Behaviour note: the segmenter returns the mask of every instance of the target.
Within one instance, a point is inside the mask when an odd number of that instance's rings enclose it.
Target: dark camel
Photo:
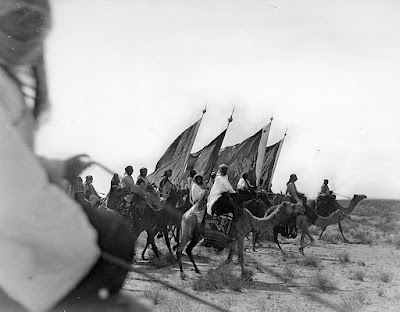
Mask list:
[[[131,205],[126,205],[123,201],[124,193],[120,193],[118,208],[115,210],[127,219],[132,233],[136,241],[139,235],[145,230],[147,234],[147,240],[146,245],[142,253],[142,259],[145,259],[144,254],[150,244],[156,256],[158,259],[160,255],[154,239],[155,231],[161,231],[164,235],[165,242],[169,251],[172,253],[167,226],[173,224],[179,224],[185,208],[187,210],[187,203],[185,202],[180,206],[176,208],[176,204],[187,191],[183,190],[179,191],[173,190],[170,197],[165,202],[161,202],[160,205],[154,206],[157,204],[158,194],[151,188],[149,188],[147,194],[149,194],[147,198],[145,198],[137,194],[135,194]]]

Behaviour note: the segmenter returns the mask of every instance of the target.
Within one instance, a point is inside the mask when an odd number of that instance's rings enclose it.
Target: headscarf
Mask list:
[[[48,0],[0,0],[0,63],[20,85],[22,91],[25,86],[22,80],[18,76],[16,68],[21,65],[31,67],[33,77],[35,81],[33,88],[35,88],[35,99],[33,109],[33,114],[35,118],[39,117],[40,113],[44,111],[48,105],[47,88],[43,54],[43,42],[51,24],[50,17],[50,8]]]

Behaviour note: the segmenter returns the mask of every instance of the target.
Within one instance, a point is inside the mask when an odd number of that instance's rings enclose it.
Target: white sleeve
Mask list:
[[[243,189],[241,190],[245,189],[246,184],[244,179],[242,178],[241,178],[238,183],[237,185],[237,189]]]
[[[51,308],[74,288],[89,271],[99,257],[99,249],[97,243],[97,233],[90,224],[86,215],[80,206],[54,185],[49,183],[47,175],[37,158],[25,143],[10,121],[6,117],[7,115],[0,105],[0,166],[1,170],[0,181],[0,248],[1,252],[0,263],[0,287],[13,299],[22,305],[29,311],[45,311]]]
[[[223,179],[224,183],[225,191],[231,193],[236,193],[235,191],[229,182],[229,180],[227,179]]]

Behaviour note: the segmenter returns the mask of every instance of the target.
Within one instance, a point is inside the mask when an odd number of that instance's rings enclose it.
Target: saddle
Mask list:
[[[217,216],[218,215],[210,216],[209,214],[205,214],[204,237],[204,241],[203,245],[209,247],[213,247],[219,250],[223,250],[224,248],[228,246],[231,241],[229,234],[233,225],[233,213],[228,213],[224,214]]]

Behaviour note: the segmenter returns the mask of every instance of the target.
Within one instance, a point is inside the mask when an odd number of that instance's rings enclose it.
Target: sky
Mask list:
[[[324,179],[329,179],[330,188],[341,195],[365,194],[370,198],[387,198],[400,199],[399,165],[400,145],[400,87],[400,0],[250,0],[246,1],[232,0],[52,0],[53,26],[47,40],[46,53],[50,94],[52,106],[49,116],[38,133],[37,150],[39,154],[63,158],[84,153],[122,175],[126,165],[133,165],[135,179],[141,167],[147,167],[151,173],[160,157],[176,137],[199,118],[205,105],[207,109],[191,152],[196,152],[210,142],[226,127],[228,118],[235,106],[234,116],[222,147],[235,144],[251,136],[273,119],[268,145],[280,140],[287,129],[287,134],[276,169],[272,187],[275,192],[285,191],[289,174],[296,173],[298,177],[297,189],[314,199]],[[107,192],[112,176],[98,168],[92,167],[88,172],[94,176],[94,185],[100,192]]]

